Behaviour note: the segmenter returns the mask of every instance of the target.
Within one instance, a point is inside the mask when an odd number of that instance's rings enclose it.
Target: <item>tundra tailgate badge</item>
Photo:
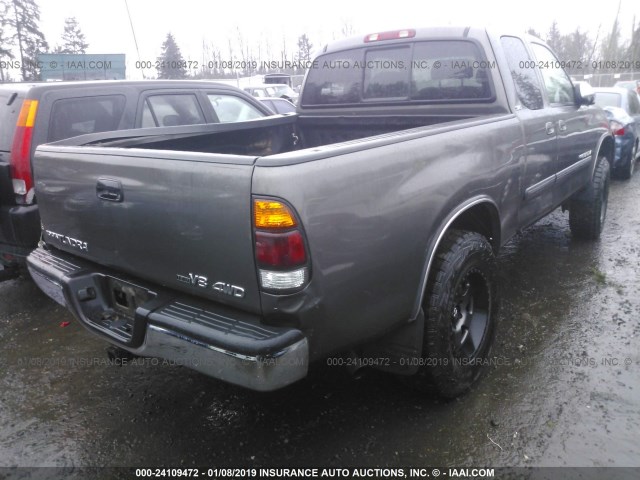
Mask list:
[[[81,251],[88,252],[88,243],[84,241],[74,238],[58,233],[49,230],[45,230],[45,234],[49,237],[58,241],[64,245],[77,249]]]

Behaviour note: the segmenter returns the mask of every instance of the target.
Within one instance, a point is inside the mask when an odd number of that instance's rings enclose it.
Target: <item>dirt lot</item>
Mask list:
[[[317,365],[307,379],[277,393],[259,394],[233,387],[181,367],[148,361],[126,366],[108,364],[104,342],[93,337],[63,309],[45,297],[30,280],[13,280],[0,285],[0,466],[237,466],[312,466],[329,467],[356,466],[640,466],[640,228],[640,178],[638,174],[631,182],[613,182],[606,228],[600,243],[578,243],[570,238],[566,213],[556,212],[510,241],[500,256],[503,285],[503,301],[493,361],[486,377],[471,393],[451,403],[409,391],[393,378],[371,371],[355,381],[342,368]]]

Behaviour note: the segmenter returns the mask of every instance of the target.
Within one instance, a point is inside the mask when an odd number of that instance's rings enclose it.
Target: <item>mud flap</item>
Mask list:
[[[422,308],[417,318],[413,321],[399,328],[377,342],[363,347],[361,356],[363,360],[371,360],[367,363],[378,370],[399,375],[413,375],[418,371],[422,352],[424,333],[425,316]]]
[[[0,264],[0,282],[17,278],[20,276],[20,271],[18,267],[10,267]]]

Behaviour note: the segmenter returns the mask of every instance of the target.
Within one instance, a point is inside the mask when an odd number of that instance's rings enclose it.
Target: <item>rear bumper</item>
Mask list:
[[[199,371],[213,377],[254,390],[269,391],[283,387],[306,376],[308,367],[308,341],[300,330],[262,325],[258,316],[163,289],[109,270],[58,251],[38,248],[28,256],[28,267],[34,280],[47,295],[70,310],[81,323],[95,334],[139,356],[162,358]]]

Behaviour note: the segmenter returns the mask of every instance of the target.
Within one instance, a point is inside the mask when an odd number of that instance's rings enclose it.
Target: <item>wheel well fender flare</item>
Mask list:
[[[500,220],[499,209],[493,199],[487,195],[483,195],[469,199],[456,207],[441,221],[435,234],[431,237],[426,250],[425,261],[422,271],[414,305],[412,311],[411,319],[415,319],[419,315],[424,297],[429,276],[437,251],[446,233],[454,224],[458,220],[467,212],[476,207],[482,206],[489,207],[489,212],[491,216],[491,223],[490,230],[492,233],[492,237],[488,239],[492,245],[496,253],[500,246]]]
[[[610,133],[604,133],[600,138],[595,149],[596,153],[594,157],[593,164],[591,170],[591,179],[593,179],[598,160],[602,154],[606,154],[605,155],[609,162],[610,166],[613,166],[613,157],[615,153],[615,141]]]

